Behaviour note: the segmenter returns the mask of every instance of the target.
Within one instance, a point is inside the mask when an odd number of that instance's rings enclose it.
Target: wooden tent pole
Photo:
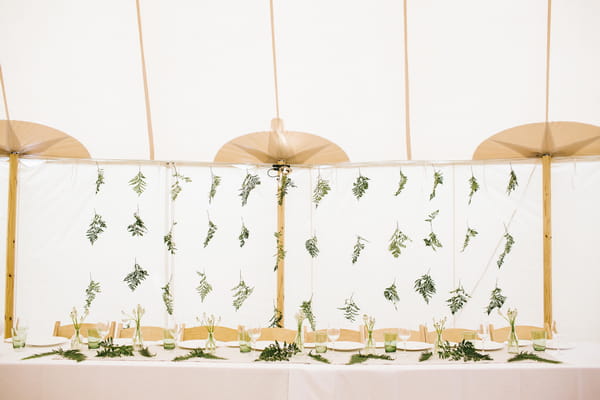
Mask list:
[[[280,257],[279,255],[280,249],[285,248],[285,197],[281,197],[281,202],[278,202],[277,215],[277,230],[279,234],[278,238],[277,259],[277,296],[276,307],[279,312],[281,317],[280,326],[284,327],[284,311],[285,289],[285,257]],[[289,169],[281,166],[278,170],[278,190],[282,190],[281,186],[283,182],[283,177],[289,173]]]
[[[544,323],[551,326],[553,320],[552,309],[552,246],[551,201],[551,167],[552,157],[547,154],[542,157],[543,189],[543,277]]]
[[[9,158],[9,188],[8,197],[7,230],[6,259],[5,301],[4,332],[4,338],[11,337],[11,329],[13,325],[14,313],[14,287],[15,265],[16,222],[17,202],[17,183],[18,161],[19,157],[18,153],[10,153]]]

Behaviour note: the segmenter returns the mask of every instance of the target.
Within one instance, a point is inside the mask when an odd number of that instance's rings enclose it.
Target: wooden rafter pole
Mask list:
[[[542,160],[543,188],[543,289],[544,311],[544,323],[551,326],[553,320],[552,307],[552,241],[551,196],[551,165],[552,157],[549,155],[543,155]]]
[[[280,257],[279,255],[280,249],[285,249],[285,196],[278,201],[277,214],[277,230],[279,234],[278,237],[277,248],[277,296],[276,307],[281,316],[280,326],[284,327],[284,313],[285,291],[285,257]],[[283,177],[289,175],[290,169],[282,166],[277,170],[278,174],[278,191],[282,189],[281,186],[283,182]],[[284,163],[280,162],[281,166]]]
[[[14,289],[16,242],[16,225],[17,203],[17,177],[19,157],[18,153],[10,153],[9,158],[9,182],[7,224],[6,265],[5,300],[4,333],[4,337],[11,337],[11,329],[13,325],[14,313]]]

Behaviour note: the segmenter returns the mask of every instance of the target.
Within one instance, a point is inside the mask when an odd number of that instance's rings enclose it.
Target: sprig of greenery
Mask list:
[[[141,169],[140,169],[138,173],[128,182],[134,192],[137,193],[138,197],[145,191],[147,184],[145,179],[147,178],[142,174]]]
[[[509,176],[509,182],[508,182],[506,191],[507,195],[509,195],[515,190],[518,185],[518,180],[516,174],[512,168],[512,166],[511,165],[511,170]]]
[[[426,352],[422,352],[419,358],[419,362],[427,361],[428,360],[432,357],[433,353],[434,352],[428,351],[424,351]]]
[[[84,314],[88,314],[92,303],[95,299],[97,294],[101,293],[101,288],[100,283],[95,281],[90,277],[90,281],[87,288],[86,287],[85,293],[86,297],[84,305]]]
[[[365,247],[365,243],[369,241],[368,240],[358,235],[357,234],[357,239],[355,244],[353,248],[352,260],[352,264],[355,264],[360,256],[362,251]]]
[[[503,290],[498,287],[497,287],[491,291],[490,301],[486,309],[486,312],[489,316],[493,310],[496,309],[500,310],[503,305],[505,302],[507,297],[503,295],[502,296],[502,291]]]
[[[471,204],[473,195],[477,192],[480,188],[477,178],[472,174],[468,181],[469,183],[470,191],[468,197],[469,198],[468,202],[469,206]]]
[[[143,347],[140,351],[139,349],[139,354],[144,357],[151,358],[156,356],[156,354],[152,354],[149,349],[148,347]]]
[[[100,350],[97,350],[96,357],[114,358],[126,356],[134,356],[134,350],[132,345],[118,345],[113,343],[113,338],[109,337],[99,343]]]
[[[392,303],[395,309],[397,310],[397,305],[400,300],[397,290],[396,281],[394,280],[391,286],[385,288],[383,294],[384,294],[384,298]]]
[[[409,237],[400,230],[397,224],[394,232],[392,236],[389,241],[388,249],[395,258],[398,258],[403,248],[406,248],[406,242],[413,241]]]
[[[269,319],[268,327],[273,328],[283,328],[282,323],[283,316],[282,312],[278,309],[276,305],[274,304],[273,314],[270,320]]]
[[[58,348],[48,352],[34,354],[26,357],[22,358],[22,360],[26,360],[39,358],[53,355],[57,355],[66,359],[71,360],[78,362],[81,362],[87,359],[86,355],[79,350],[63,350],[62,348]]]
[[[134,222],[130,225],[127,227],[127,231],[133,236],[138,236],[142,237],[147,231],[147,227],[146,227],[144,222],[140,217],[138,212],[134,212]]]
[[[499,256],[497,263],[498,268],[500,268],[504,263],[505,257],[510,253],[515,242],[513,236],[508,232],[507,231],[504,235],[505,241],[505,245],[504,250]]]
[[[175,182],[171,185],[171,197],[172,201],[175,201],[178,197],[182,190],[182,186],[180,184],[180,180],[181,182],[190,183],[192,180],[188,177],[181,174],[180,174],[174,166],[174,169],[172,177],[175,178]]]
[[[241,308],[243,304],[247,299],[254,291],[254,287],[248,286],[242,278],[241,273],[240,274],[240,279],[239,283],[235,287],[231,289],[234,292],[233,297],[233,305],[236,311],[237,311]]]
[[[468,300],[471,296],[465,292],[464,288],[460,285],[455,289],[449,292],[453,295],[445,302],[447,302],[452,314],[453,315],[464,307]]]
[[[208,223],[208,227],[207,234],[203,243],[203,247],[206,248],[216,232],[218,228],[216,224],[214,224],[209,218]]]
[[[314,235],[305,242],[305,247],[310,256],[313,258],[317,257],[319,253],[318,242],[316,235]]]
[[[430,277],[429,273],[423,275],[415,281],[414,287],[417,293],[421,294],[428,305],[433,294],[437,293],[436,292],[435,284],[431,276]]]
[[[247,172],[241,186],[239,195],[242,200],[242,206],[246,205],[250,194],[257,186],[261,184],[259,176],[255,174],[251,174]]]
[[[178,222],[173,222],[169,231],[163,238],[163,240],[167,247],[167,250],[171,253],[169,254],[175,255],[175,254],[177,250],[176,245],[173,239],[173,231],[174,227],[177,223]]]
[[[97,178],[95,183],[96,187],[95,195],[96,194],[97,195],[99,193],[101,185],[103,185],[105,184],[104,173],[104,169],[101,169],[98,165],[97,168]]]
[[[162,299],[165,306],[166,310],[169,315],[173,315],[174,307],[174,297],[172,293],[171,292],[170,287],[171,281],[169,281],[166,285],[161,288],[162,292]]]
[[[351,365],[355,364],[362,363],[370,359],[392,360],[394,359],[390,356],[385,354],[361,354],[360,352],[352,355],[349,361],[346,365]]]
[[[439,209],[429,214],[425,221],[430,224],[430,232],[427,238],[423,238],[424,242],[427,247],[431,247],[434,252],[438,248],[442,248],[443,246],[433,229],[433,221],[439,213]]]
[[[200,280],[199,284],[196,288],[197,293],[199,294],[201,298],[201,302],[205,302],[204,301],[207,296],[213,289],[212,285],[207,281],[206,273],[197,271],[198,276],[199,274]]]
[[[267,361],[271,362],[278,361],[289,361],[291,357],[300,352],[299,348],[293,343],[289,344],[284,341],[282,347],[277,340],[275,343],[271,344],[264,349],[259,355],[259,357],[254,361]]]
[[[429,200],[431,201],[436,195],[436,190],[438,186],[444,183],[443,177],[443,173],[442,172],[438,170],[434,170],[433,185],[432,192],[430,193]]]
[[[315,187],[313,191],[313,200],[316,209],[318,207],[322,199],[328,194],[331,189],[330,184],[328,180],[324,179],[319,176]]]
[[[220,185],[221,181],[221,177],[213,174],[211,169],[211,186],[209,192],[209,204],[211,203],[215,196],[217,191],[217,187]]]
[[[401,193],[404,189],[408,180],[407,176],[405,175],[401,169],[400,170],[400,179],[398,185],[398,187],[394,195],[395,196],[397,196],[401,194]]]
[[[365,193],[369,186],[369,182],[370,178],[367,177],[360,174],[360,172],[359,171],[359,175],[356,180],[353,184],[352,192],[356,199],[360,201],[360,198],[364,196]]]
[[[328,364],[331,364],[331,362],[326,358],[319,354],[314,354],[313,355],[312,350],[308,353],[308,356],[317,361]]]
[[[102,216],[94,212],[94,216],[92,221],[89,226],[86,232],[86,236],[92,245],[97,241],[100,234],[103,233],[107,226],[106,222],[102,218]]]
[[[447,341],[443,344],[438,352],[439,357],[442,359],[449,359],[454,361],[463,360],[464,362],[471,361],[492,360],[489,354],[482,354],[476,351],[474,344],[470,341],[463,340],[456,345],[452,345]]]
[[[339,310],[344,311],[344,318],[351,322],[355,322],[356,318],[359,314],[360,309],[359,307],[355,302],[353,298],[353,293],[350,297],[344,300],[344,304],[342,307],[336,308]]]
[[[245,225],[243,221],[242,220],[242,225],[241,229],[240,234],[238,237],[238,239],[240,243],[240,247],[242,247],[246,244],[246,240],[250,239],[249,238],[250,233],[248,229]]]
[[[197,348],[192,350],[188,353],[184,355],[175,357],[172,361],[178,362],[188,360],[194,358],[201,358],[215,360],[226,360],[226,358],[220,357],[213,354],[204,352],[201,348]]]
[[[312,330],[315,331],[316,329],[316,319],[312,309],[312,295],[311,298],[307,301],[303,301],[301,304],[300,308],[304,313],[304,314],[310,325]]]
[[[521,352],[519,353],[513,357],[507,360],[507,362],[513,362],[517,361],[530,360],[547,363],[558,364],[562,363],[562,361],[543,358],[534,353],[528,352]]]
[[[295,183],[287,175],[283,174],[281,177],[281,182],[279,186],[278,185],[277,197],[278,201],[278,205],[283,205],[284,197],[288,194],[289,188],[293,188],[297,187]]]
[[[274,235],[276,239],[276,245],[277,251],[275,255],[276,259],[274,270],[275,272],[278,268],[278,266],[279,262],[285,259],[287,252],[284,247],[283,240],[282,242],[282,237],[283,231],[279,231],[274,233]]]
[[[146,279],[149,274],[147,271],[140,267],[140,265],[136,262],[134,262],[134,270],[127,275],[124,279],[131,291],[134,291],[142,282],[142,281]]]
[[[467,248],[470,243],[471,239],[477,236],[479,232],[474,229],[469,227],[467,227],[467,230],[464,241],[461,251],[462,253]]]

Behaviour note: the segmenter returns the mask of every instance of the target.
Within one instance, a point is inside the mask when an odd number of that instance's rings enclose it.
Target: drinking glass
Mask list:
[[[12,330],[12,346],[16,351],[20,351],[24,350],[26,343],[28,327],[24,326],[15,326]]]
[[[252,347],[253,348],[255,347],[257,339],[259,339],[261,335],[261,330],[260,326],[254,326],[250,328],[249,328],[248,332],[250,336]]]
[[[481,347],[483,352],[485,352],[486,348],[486,343],[490,336],[489,329],[489,324],[485,322],[481,324],[480,324],[479,328],[477,332],[477,333],[481,340]]]
[[[99,336],[102,340],[106,339],[106,337],[108,334],[110,326],[110,322],[106,320],[102,320],[98,322],[97,322],[96,326]]]
[[[391,352],[396,352],[397,348],[397,341],[398,333],[394,331],[388,331],[384,332],[384,348],[386,353]]]
[[[531,332],[532,344],[533,350],[538,351],[545,351],[546,347],[546,332],[543,330],[533,330]]]
[[[334,344],[339,338],[341,333],[339,328],[333,327],[329,327],[327,330],[327,334],[328,338],[331,343],[331,349],[334,349]]]
[[[246,353],[251,352],[252,348],[251,347],[251,337],[249,333],[249,331],[245,326],[241,325],[238,329],[238,338],[239,348],[241,353]]]
[[[407,342],[410,337],[411,333],[411,331],[409,329],[405,328],[399,328],[398,331],[398,337],[402,340],[403,344],[403,351],[407,351]]]
[[[97,328],[89,328],[87,333],[88,335],[87,341],[88,343],[88,349],[97,349],[99,348],[99,344],[101,341],[102,336]]]
[[[166,350],[171,350],[175,349],[178,340],[181,332],[181,325],[174,322],[168,322],[166,326],[163,331],[163,348]]]
[[[319,330],[315,332],[315,349],[316,353],[323,353],[327,352],[327,346],[328,338],[327,331],[323,330]]]

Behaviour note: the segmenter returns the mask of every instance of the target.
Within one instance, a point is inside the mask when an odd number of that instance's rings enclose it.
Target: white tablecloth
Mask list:
[[[218,354],[230,359],[222,361],[198,360],[178,363],[167,361],[176,355],[185,354],[185,349],[166,352],[157,347],[150,348],[159,355],[151,361],[138,358],[126,360],[93,359],[93,352],[89,352],[89,359],[81,363],[55,359],[51,357],[24,361],[19,358],[49,349],[29,348],[20,353],[15,353],[9,345],[0,345],[0,399],[20,400],[67,399],[104,400],[116,398],[131,399],[264,399],[283,400],[334,399],[469,399],[530,400],[600,399],[600,344],[580,343],[575,349],[563,351],[555,356],[565,362],[559,365],[529,362],[503,363],[508,355],[502,351],[491,353],[495,361],[472,363],[437,361],[417,362],[419,353],[395,353],[396,361],[357,365],[288,363],[253,363],[254,355],[240,354],[236,348],[219,348]],[[329,352],[325,356],[336,362],[343,362],[349,359],[351,353]],[[305,357],[298,357],[298,361],[310,361]]]

